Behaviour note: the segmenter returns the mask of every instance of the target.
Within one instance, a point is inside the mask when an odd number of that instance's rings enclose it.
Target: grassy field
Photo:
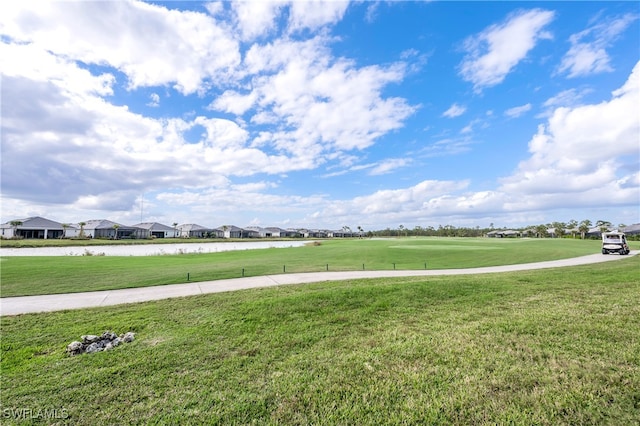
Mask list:
[[[628,425],[640,423],[640,259],[637,255],[620,261],[588,266],[477,276],[361,280],[259,289],[113,307],[0,318],[2,391],[0,401],[3,424],[16,424],[15,413],[56,413],[64,419],[42,421],[78,424],[416,424]],[[65,356],[65,345],[85,334],[99,334],[105,330],[137,332],[135,341],[108,352],[72,357]]]
[[[325,240],[321,244],[295,248],[280,248],[204,254],[163,255],[142,257],[84,256],[49,257],[5,257],[0,259],[2,285],[0,293],[2,297],[116,289],[180,283],[188,281],[202,281],[284,273],[357,270],[426,269],[466,268],[535,262],[599,253],[600,241],[572,239],[499,239],[477,238],[410,238],[378,240]],[[632,248],[640,248],[640,242],[633,242]]]

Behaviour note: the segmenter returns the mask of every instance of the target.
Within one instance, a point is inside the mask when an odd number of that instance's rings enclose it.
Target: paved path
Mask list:
[[[352,271],[344,272],[327,272],[273,275],[190,283],[126,289],[77,293],[0,298],[0,315],[12,315],[116,305],[211,293],[272,286],[365,278],[453,275],[461,275],[519,271],[581,265],[620,260],[629,256],[593,254],[586,256],[568,259],[525,264],[463,269],[429,270]],[[631,251],[630,256],[637,255],[640,251]]]

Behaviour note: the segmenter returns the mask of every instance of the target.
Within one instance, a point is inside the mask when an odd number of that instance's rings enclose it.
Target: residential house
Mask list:
[[[634,224],[623,227],[621,227],[620,231],[625,233],[627,235],[639,235],[640,233],[640,223],[636,223],[638,224]]]
[[[177,227],[179,237],[184,238],[204,238],[209,237],[213,232],[215,235],[215,230],[201,226],[197,224],[182,224]]]
[[[18,219],[10,221],[4,224],[0,225],[1,233],[2,238],[13,238],[38,239],[51,239],[75,236],[76,230],[74,226],[68,224],[64,224],[44,218],[36,216],[23,219]]]
[[[256,226],[251,226],[244,229],[256,231],[258,232],[258,236],[262,238],[283,238],[291,235],[291,233],[281,228],[275,227],[268,227],[264,228]]]
[[[82,227],[84,236],[91,238],[124,239],[144,239],[149,238],[149,230],[144,229],[133,226],[128,226],[104,219],[85,221]],[[76,227],[80,228],[79,223]]]
[[[132,226],[139,228],[144,229],[148,231],[151,238],[174,238],[178,235],[178,230],[163,224],[155,222],[149,222],[145,223],[140,223]]]
[[[232,225],[225,225],[220,227],[216,228],[218,231],[222,231],[224,238],[240,238],[238,239],[247,238],[260,238],[260,232],[254,228],[249,228],[245,229]]]

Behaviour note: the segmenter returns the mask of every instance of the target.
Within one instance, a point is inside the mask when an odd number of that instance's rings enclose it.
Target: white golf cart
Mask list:
[[[625,234],[621,232],[615,231],[610,232],[602,232],[602,254],[618,253],[621,255],[625,255],[629,254],[630,250],[626,240]]]

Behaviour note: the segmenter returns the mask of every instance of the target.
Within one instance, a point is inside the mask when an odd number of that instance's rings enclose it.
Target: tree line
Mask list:
[[[496,228],[492,222],[488,227],[458,227],[451,225],[425,226],[416,226],[412,228],[400,225],[396,228],[387,227],[386,229],[368,231],[364,231],[364,235],[371,237],[375,236],[388,237],[430,236],[447,237],[482,237],[493,231],[503,231],[510,230],[515,231],[521,236],[535,238],[543,238],[554,237],[591,238],[600,239],[600,233],[616,228],[620,229],[626,227],[625,223],[614,227],[611,222],[604,220],[593,221],[587,219],[582,221],[572,220],[568,222],[553,222],[544,224],[532,225],[520,228]],[[596,233],[589,232],[597,229]],[[358,230],[363,230],[359,225]]]

